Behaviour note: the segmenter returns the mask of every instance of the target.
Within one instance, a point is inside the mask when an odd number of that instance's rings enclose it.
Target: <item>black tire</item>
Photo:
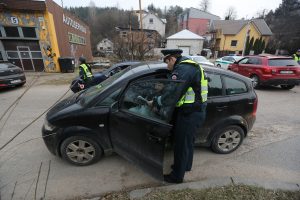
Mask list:
[[[219,64],[216,65],[218,66],[216,67],[221,68],[221,65]]]
[[[253,87],[256,89],[260,87],[260,80],[258,76],[257,75],[253,75],[249,78],[251,78],[253,82]]]
[[[287,90],[289,90],[295,87],[295,85],[280,85],[282,89]]]
[[[60,151],[63,158],[72,164],[80,166],[86,166],[94,163],[100,160],[103,156],[103,151],[100,145],[91,138],[86,136],[71,136],[63,141],[60,147]]]
[[[232,152],[236,150],[242,143],[245,135],[243,130],[241,127],[234,125],[230,126],[229,126],[218,131],[215,135],[212,141],[211,147],[214,152],[221,154],[227,154]]]

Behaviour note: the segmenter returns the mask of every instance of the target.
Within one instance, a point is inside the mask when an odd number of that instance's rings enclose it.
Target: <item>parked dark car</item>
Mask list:
[[[176,103],[182,94],[182,87],[183,81],[166,79],[168,71],[166,64],[159,62],[151,62],[129,67],[122,71],[110,77],[98,85],[76,94],[60,102],[47,113],[42,130],[44,141],[49,151],[76,165],[86,165],[96,162],[103,156],[115,152],[129,160],[156,177],[162,178],[164,150],[172,140],[170,139],[172,126],[171,121],[173,111]],[[244,138],[252,127],[256,119],[257,97],[250,79],[232,72],[204,66],[209,80],[209,87],[207,113],[207,118],[203,127],[199,129],[195,141],[196,145],[211,147],[214,152],[226,154],[236,150],[241,144]],[[144,99],[149,100],[166,92],[170,94],[165,101],[169,103],[158,112],[151,109],[144,103]]]
[[[300,83],[300,65],[294,60],[290,57],[278,56],[266,55],[268,56],[248,56],[234,63],[229,65],[228,69],[232,71],[240,74],[250,78],[253,80],[254,85],[255,89],[262,85],[271,85],[276,86],[280,85],[282,89],[288,90],[293,88]]]
[[[3,88],[13,87],[20,86],[24,85],[26,82],[26,78],[24,73],[22,69],[19,67],[8,62],[0,62],[0,89]]]
[[[110,76],[111,76],[120,71],[128,67],[129,66],[134,65],[139,63],[141,63],[136,61],[132,61],[130,62],[123,62],[112,65],[111,67],[107,69],[102,72],[94,73],[93,75],[94,77],[90,85],[91,86],[97,85],[98,84],[105,80]],[[78,84],[83,82],[81,78],[78,76],[71,82],[70,89],[75,93],[81,91],[81,90]],[[87,89],[86,87],[85,89]]]

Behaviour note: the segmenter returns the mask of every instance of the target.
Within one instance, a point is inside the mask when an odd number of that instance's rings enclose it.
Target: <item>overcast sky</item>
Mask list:
[[[248,19],[252,17],[256,17],[257,12],[264,9],[271,10],[275,10],[283,0],[210,0],[210,5],[209,12],[219,16],[223,19],[225,14],[226,10],[231,6],[235,7],[237,14],[237,19],[244,18]],[[200,5],[201,0],[141,0],[142,4],[142,8],[146,8],[149,4],[153,3],[155,7],[159,7],[162,9],[164,9],[166,5],[168,7],[172,5],[173,7],[177,5],[186,8],[192,7],[199,8],[199,3]],[[93,0],[97,7],[114,7],[118,6],[120,8],[128,10],[135,9],[133,10],[139,9],[139,0]],[[89,6],[91,0],[53,0],[60,5],[61,5],[63,1],[63,7],[78,6]]]

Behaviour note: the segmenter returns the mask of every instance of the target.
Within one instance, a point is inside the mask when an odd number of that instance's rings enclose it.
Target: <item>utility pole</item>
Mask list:
[[[142,18],[142,13],[141,4],[141,0],[139,0],[139,5],[140,19],[140,27],[141,31],[143,31],[143,27]]]

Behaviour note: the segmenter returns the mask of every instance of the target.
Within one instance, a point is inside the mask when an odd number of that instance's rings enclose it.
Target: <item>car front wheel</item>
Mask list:
[[[287,90],[289,90],[295,87],[295,85],[280,85],[282,89]]]
[[[95,141],[88,137],[84,136],[73,136],[64,140],[60,148],[61,154],[63,158],[72,164],[82,166],[84,166],[92,164],[98,161],[103,156],[103,152],[100,146]]]
[[[222,154],[226,154],[230,153],[234,151],[242,144],[244,137],[244,132],[242,128],[238,126],[232,125],[218,131],[213,139],[211,147],[214,152]]]

